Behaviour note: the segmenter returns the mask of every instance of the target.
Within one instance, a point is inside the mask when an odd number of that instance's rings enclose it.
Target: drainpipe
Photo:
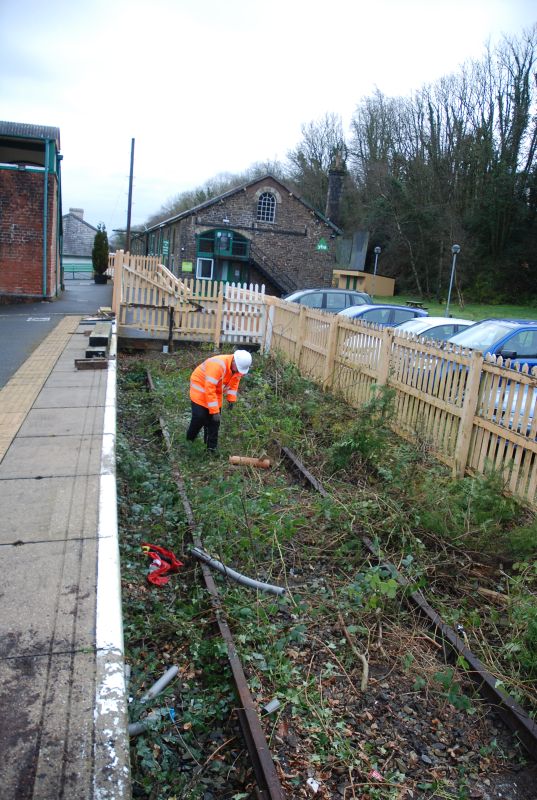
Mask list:
[[[45,140],[45,152],[44,193],[43,226],[43,256],[42,279],[42,291],[43,297],[46,297],[47,291],[47,259],[48,233],[47,229],[48,225],[48,186],[49,164],[49,152],[50,140]]]
[[[58,282],[58,272],[59,274],[59,281],[61,292],[65,289],[64,283],[63,260],[63,231],[62,208],[61,175],[61,161],[63,160],[63,156],[58,152],[57,157],[58,205],[57,214],[58,238],[59,242],[58,255],[59,262],[57,270],[57,275],[56,279]]]

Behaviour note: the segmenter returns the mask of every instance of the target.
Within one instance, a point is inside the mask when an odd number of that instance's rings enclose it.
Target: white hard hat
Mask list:
[[[240,373],[244,375],[248,373],[250,367],[252,362],[252,357],[249,351],[243,350],[236,350],[234,353],[234,359],[237,369]]]

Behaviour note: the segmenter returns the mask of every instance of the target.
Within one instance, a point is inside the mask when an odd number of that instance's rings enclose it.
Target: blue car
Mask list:
[[[515,363],[527,364],[530,368],[537,365],[537,320],[493,319],[486,319],[475,324],[463,331],[449,338],[448,342],[467,348],[478,350],[486,354],[498,355]]]
[[[373,323],[387,327],[395,327],[409,320],[419,317],[427,317],[428,313],[424,310],[407,306],[403,306],[388,304],[377,304],[373,305],[363,304],[350,307],[340,311],[338,315],[347,317],[353,319],[359,319],[369,323]]]
[[[513,364],[528,365],[529,369],[537,365],[537,320],[493,319],[486,319],[451,337],[448,341],[463,347],[478,350],[486,354],[501,356],[505,359],[510,359]],[[518,398],[518,385],[513,391],[509,392],[510,380],[504,383],[502,379],[497,387],[493,418],[501,424],[525,435],[530,435],[534,418],[537,394],[534,388],[528,385],[524,386],[521,402]],[[526,428],[521,424],[525,418]]]

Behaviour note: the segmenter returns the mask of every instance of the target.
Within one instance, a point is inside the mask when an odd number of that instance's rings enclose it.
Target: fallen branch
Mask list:
[[[367,657],[357,649],[345,624],[341,612],[338,612],[338,616],[341,627],[347,641],[354,655],[361,661],[363,669],[361,684],[361,689],[363,693],[367,688],[369,676],[369,667]]]
[[[506,595],[495,591],[480,587],[477,588],[478,593],[485,597],[504,605],[508,604],[510,598]]]

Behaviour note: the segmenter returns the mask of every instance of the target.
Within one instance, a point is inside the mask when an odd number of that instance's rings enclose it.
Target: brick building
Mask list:
[[[61,290],[61,242],[62,222],[61,218],[60,133],[59,128],[0,121],[0,298],[54,298]]]
[[[330,285],[336,260],[335,239],[342,231],[325,216],[294,194],[292,190],[269,174],[262,178],[242,185],[132,236],[131,249],[134,254],[158,255],[169,269],[180,278],[197,277],[202,279],[265,284],[267,293],[282,295],[299,288]]]

